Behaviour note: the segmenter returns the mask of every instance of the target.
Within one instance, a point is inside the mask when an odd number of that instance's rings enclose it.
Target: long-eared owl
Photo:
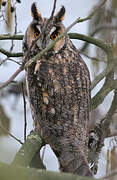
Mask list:
[[[41,135],[45,142],[50,145],[57,157],[60,165],[60,170],[64,172],[71,172],[76,174],[90,176],[92,172],[90,172],[87,161],[88,155],[88,128],[89,116],[90,94],[90,77],[88,69],[85,63],[79,54],[78,50],[73,44],[69,38],[68,34],[65,34],[55,45],[52,49],[47,52],[39,59],[26,69],[26,74],[27,90],[31,109],[33,118],[34,119],[35,129],[40,132]],[[33,2],[31,9],[33,19],[31,23],[28,27],[25,34],[23,44],[24,57],[28,59],[25,60],[27,61],[36,55],[42,50],[47,47],[60,35],[66,30],[62,22],[65,14],[65,8],[66,7],[62,6],[58,13],[49,19],[42,17],[40,12],[36,6]],[[37,39],[34,44],[32,48],[30,48],[35,39]],[[26,55],[29,49],[31,49],[29,54]]]

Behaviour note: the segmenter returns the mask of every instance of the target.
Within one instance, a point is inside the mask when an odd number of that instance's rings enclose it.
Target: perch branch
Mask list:
[[[4,163],[0,163],[0,179],[3,180],[3,179],[5,180],[9,180],[13,179],[22,180],[52,180],[56,179],[57,180],[95,180],[94,178],[90,177],[83,177],[75,175],[68,173],[63,173],[48,171],[31,168],[22,167],[12,166]],[[102,180],[101,178],[100,180]]]
[[[36,152],[40,152],[40,150],[44,144],[44,143],[39,135],[39,133],[37,133],[33,131],[32,131],[28,137],[27,138],[27,139],[18,152],[15,157],[12,163],[12,165],[18,166],[29,167],[30,167],[31,163],[32,160],[36,153]],[[45,169],[45,167],[42,162],[41,160],[41,158],[38,162],[40,166],[40,169]]]

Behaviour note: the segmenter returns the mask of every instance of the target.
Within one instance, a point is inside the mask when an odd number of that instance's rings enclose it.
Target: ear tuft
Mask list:
[[[37,9],[36,3],[33,3],[31,7],[31,14],[34,19],[38,20],[42,19],[40,11]]]
[[[63,21],[65,16],[65,13],[66,11],[64,6],[62,6],[58,13],[55,15],[57,16],[55,16],[57,21],[60,22],[58,21]]]

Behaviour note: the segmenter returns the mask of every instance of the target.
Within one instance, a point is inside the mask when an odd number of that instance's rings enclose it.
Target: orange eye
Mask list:
[[[38,32],[34,32],[34,37],[37,38],[38,37],[40,33]]]
[[[52,33],[50,37],[53,41],[54,40],[58,37],[58,34],[54,33]]]

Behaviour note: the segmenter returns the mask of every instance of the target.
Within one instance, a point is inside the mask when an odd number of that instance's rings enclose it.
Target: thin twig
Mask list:
[[[8,58],[7,60],[15,63],[19,65],[21,65],[21,63],[14,60],[15,59]]]
[[[85,18],[81,19],[79,19],[79,22],[83,22],[88,20],[92,18],[99,9],[105,4],[107,0],[103,0],[100,4],[96,5],[92,12]]]
[[[27,125],[26,112],[26,105],[25,92],[24,86],[23,82],[21,83],[22,89],[23,98],[24,106],[24,141],[25,143],[27,134],[26,133],[27,129]]]
[[[12,76],[5,82],[0,85],[0,89],[2,89],[6,87],[6,86],[12,82],[13,82],[13,81],[17,76],[21,71],[22,73],[23,68],[22,70],[22,66],[20,66]]]
[[[6,58],[0,62],[0,66],[6,62],[6,61],[10,61],[15,63],[19,65],[20,65],[22,64],[14,60],[9,58]]]
[[[0,128],[10,136],[21,144],[23,144],[22,141],[17,138],[13,135],[5,128],[1,125],[0,124]]]
[[[16,7],[15,8],[15,33],[13,34],[17,34],[17,18]]]
[[[8,57],[22,57],[23,55],[23,53],[12,53],[3,49],[4,48],[0,48],[0,52]]]
[[[50,18],[53,17],[56,7],[57,0],[54,0],[54,3],[52,12]]]
[[[11,40],[11,43],[10,52],[11,54],[15,45],[14,42],[14,40]]]

